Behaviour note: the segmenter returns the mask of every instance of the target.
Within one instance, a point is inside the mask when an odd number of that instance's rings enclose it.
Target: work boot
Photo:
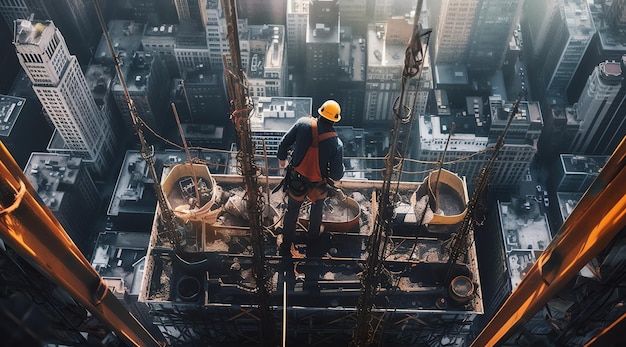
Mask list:
[[[293,244],[291,244],[290,253],[293,259],[301,259],[305,258],[305,255],[301,254],[295,247]]]

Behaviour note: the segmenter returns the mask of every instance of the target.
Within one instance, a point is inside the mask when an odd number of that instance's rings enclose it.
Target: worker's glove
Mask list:
[[[342,202],[346,200],[347,197],[341,188],[335,186],[333,181],[330,179],[326,179],[328,195],[330,197],[335,197],[338,201]]]

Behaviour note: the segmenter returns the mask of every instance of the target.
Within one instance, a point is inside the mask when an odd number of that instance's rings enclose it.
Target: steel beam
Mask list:
[[[571,280],[585,265],[608,245],[618,232],[626,226],[626,153],[626,137],[617,148],[597,177],[565,222],[557,235],[531,268],[523,280],[473,342],[471,346],[494,346],[504,343],[508,337],[524,324]]]
[[[54,283],[62,288],[130,346],[163,346],[137,320],[109,290],[105,283],[64,230],[50,209],[40,200],[38,195],[2,142],[0,142],[0,236],[4,242]]]

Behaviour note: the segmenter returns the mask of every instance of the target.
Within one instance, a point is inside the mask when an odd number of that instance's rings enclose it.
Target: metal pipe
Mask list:
[[[121,303],[108,289],[105,283],[64,230],[50,209],[42,203],[34,189],[2,142],[0,142],[0,236],[5,243],[53,282],[63,289],[127,343],[132,346],[162,346]]]
[[[570,281],[579,271],[585,265],[608,245],[618,232],[626,226],[626,187],[623,182],[626,182],[626,138],[624,138],[599,174],[560,229],[557,235],[531,268],[520,284],[473,342],[471,346],[493,346],[503,343],[518,328],[526,322]]]

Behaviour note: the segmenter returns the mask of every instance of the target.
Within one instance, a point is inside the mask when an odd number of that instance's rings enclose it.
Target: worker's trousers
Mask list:
[[[285,256],[289,256],[290,252],[289,249],[294,241],[296,229],[296,225],[299,215],[300,209],[304,200],[299,201],[289,196],[288,201],[287,210],[284,216],[283,225],[283,240],[281,246],[281,255]],[[307,245],[308,247],[311,241],[317,239],[320,233],[320,229],[322,220],[323,204],[325,199],[323,198],[311,203],[309,219],[309,224],[307,234]]]

